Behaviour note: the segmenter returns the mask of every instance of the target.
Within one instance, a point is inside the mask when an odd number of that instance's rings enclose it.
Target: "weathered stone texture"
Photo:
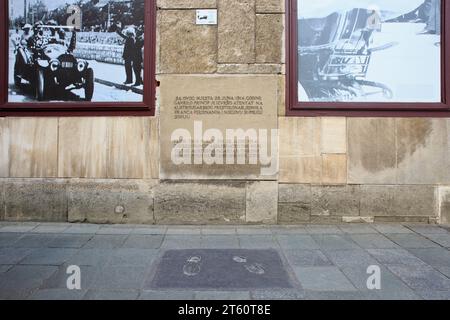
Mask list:
[[[5,220],[18,221],[36,221],[63,222],[67,221],[67,196],[66,189],[67,183],[63,180],[54,179],[50,180],[40,179],[8,179],[4,181],[5,203]]]
[[[278,224],[293,224],[306,223],[310,221],[311,211],[311,186],[309,185],[279,184]]]
[[[322,157],[322,184],[347,184],[347,156],[344,154],[323,154]]]
[[[165,9],[203,9],[216,8],[217,6],[217,0],[188,0],[190,1],[182,0],[157,0],[157,4],[158,8]]]
[[[201,26],[195,24],[195,10],[158,10],[159,54],[159,59],[160,63],[159,70],[162,73],[180,73],[185,74],[194,73],[214,73],[217,69],[217,27],[205,25]]]
[[[283,15],[269,14],[258,14],[256,17],[256,63],[283,63],[283,35]]]
[[[107,174],[107,149],[108,145],[107,132],[107,118],[60,118],[59,123],[59,132],[58,177],[89,178],[106,178]]]
[[[218,59],[220,63],[255,63],[255,31],[256,27],[255,0],[243,0],[239,1],[231,0],[218,0],[219,14],[218,41]]]
[[[278,181],[260,181],[258,182],[248,182],[246,189],[246,222],[251,223],[262,223],[275,224],[277,221],[278,190]]]
[[[359,216],[360,195],[358,186],[352,186],[348,185],[346,186],[312,186],[312,205],[311,212],[312,216]]]
[[[245,223],[246,205],[246,182],[168,182],[162,182],[156,189],[155,194],[155,218],[157,224],[230,224]]]
[[[217,73],[222,74],[280,74],[283,72],[282,65],[278,64],[219,64],[218,67]]]
[[[71,180],[68,189],[68,222],[75,222],[106,223],[150,224],[154,223],[153,210],[154,196],[153,189],[157,184],[157,180]]]
[[[348,118],[348,182],[356,184],[396,184],[396,156],[395,119],[383,118]]]
[[[37,178],[57,177],[57,170],[58,166],[57,162],[58,118],[9,118],[10,138],[10,160],[9,177]]]
[[[439,201],[440,219],[440,223],[448,225],[450,224],[450,187],[439,187]]]
[[[278,76],[278,117],[282,117],[286,115],[286,84],[285,77],[283,76]]]
[[[346,118],[326,117],[321,119],[321,152],[325,154],[345,154],[347,151],[347,122]]]
[[[285,1],[283,0],[256,0],[256,12],[259,13],[283,13],[285,10]]]
[[[0,178],[8,177],[9,175],[9,150],[10,138],[8,120],[7,118],[0,118]]]

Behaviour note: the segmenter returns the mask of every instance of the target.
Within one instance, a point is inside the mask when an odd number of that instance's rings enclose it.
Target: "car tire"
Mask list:
[[[45,90],[46,92],[45,83],[45,74],[43,69],[39,68],[38,67],[35,85],[36,87],[36,97],[37,101],[44,101],[45,99]]]
[[[85,94],[85,100],[90,102],[92,100],[94,92],[94,72],[92,68],[88,68],[86,71],[85,82],[85,88],[84,86]]]
[[[19,68],[17,60],[14,66],[14,83],[16,87],[19,87],[21,84],[21,76],[20,78],[18,70]]]

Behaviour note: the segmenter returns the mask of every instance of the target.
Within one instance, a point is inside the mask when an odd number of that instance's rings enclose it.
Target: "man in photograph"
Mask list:
[[[122,31],[117,25],[117,31],[116,29],[117,34],[125,40],[124,45],[123,53],[123,57],[125,68],[126,79],[124,85],[133,84],[133,61],[135,60],[136,52],[135,43],[135,39],[136,35],[134,27],[129,27]]]

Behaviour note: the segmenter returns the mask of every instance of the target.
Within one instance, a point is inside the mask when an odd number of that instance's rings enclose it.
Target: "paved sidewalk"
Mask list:
[[[77,224],[17,223],[0,222],[0,299],[178,299],[182,300],[221,299],[245,300],[250,299],[450,299],[450,232],[441,227],[422,225],[365,225],[323,226],[317,225],[289,227],[221,227],[217,226],[199,227],[104,225]],[[199,287],[195,280],[201,270],[196,268],[202,256],[210,254],[220,259],[228,253],[234,255],[234,265],[249,273],[248,279],[255,279],[255,287],[245,286],[246,281],[230,283],[234,288]],[[215,278],[208,278],[208,286],[223,278],[238,279],[232,268],[222,267],[211,258],[206,258],[217,273]],[[81,290],[67,290],[67,270],[69,265],[78,265],[81,270]],[[258,277],[264,277],[264,270],[269,277],[273,271],[281,277],[285,274],[289,279],[290,286],[267,287],[267,282],[258,282]],[[379,266],[381,273],[381,290],[368,290],[367,283],[369,266]],[[177,281],[159,274],[159,281],[154,280],[157,272],[171,272],[188,286],[169,289],[160,283]],[[179,270],[175,260],[189,257],[186,265]],[[278,254],[281,262],[278,266],[267,259]],[[261,258],[262,263],[244,264],[253,255],[254,260]],[[238,255],[239,251],[248,254],[247,258]],[[268,277],[276,284],[279,279]],[[194,249],[188,252],[172,250]],[[157,268],[160,261],[165,268]],[[251,250],[272,249],[267,251]]]

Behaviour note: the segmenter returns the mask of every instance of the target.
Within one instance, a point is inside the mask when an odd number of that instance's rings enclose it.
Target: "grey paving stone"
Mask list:
[[[79,290],[57,289],[39,289],[29,296],[28,299],[29,300],[81,300],[86,293],[86,290]]]
[[[251,292],[251,296],[253,300],[301,300],[305,299],[305,293],[303,290],[289,289],[272,289],[268,290],[257,290]]]
[[[120,249],[116,249],[108,263],[108,265],[113,266],[133,266],[140,267],[151,266],[152,262],[158,257],[158,250],[152,249],[128,249],[122,248]]]
[[[35,227],[32,231],[34,233],[41,233],[48,234],[57,233],[61,233],[65,231],[65,230],[69,228],[69,225],[60,225],[56,224],[52,225],[45,225],[41,224],[41,225]]]
[[[166,234],[169,235],[201,235],[201,228],[199,227],[173,227],[169,226],[167,229]]]
[[[297,234],[308,234],[308,230],[306,226],[273,226],[269,227],[273,234],[279,235],[278,234],[282,235]]]
[[[439,300],[450,300],[450,291],[433,291],[428,290],[424,291],[418,291],[417,293],[426,300],[434,300],[432,301]]]
[[[239,241],[237,236],[233,235],[203,235],[201,239],[201,248],[206,249],[238,249],[239,247]]]
[[[94,235],[86,234],[58,234],[48,245],[49,248],[80,248],[84,246]]]
[[[68,267],[72,265],[67,263],[58,267],[57,271],[50,277],[44,281],[40,287],[40,289],[67,289],[67,282],[68,278],[71,274],[67,274]],[[100,267],[86,266],[79,265],[80,269],[81,290],[87,290],[91,288],[94,280],[101,269]]]
[[[381,234],[354,234],[350,236],[352,240],[356,243],[361,247],[365,249],[382,249],[395,248],[399,248],[399,246],[395,243],[388,239],[388,238]]]
[[[435,269],[443,274],[449,278],[450,278],[450,265],[446,265],[448,266],[434,266]]]
[[[316,301],[321,300],[328,300],[333,301],[350,300],[360,301],[367,300],[377,300],[378,298],[374,293],[360,292],[354,291],[348,292],[350,291],[305,291],[305,300],[312,300]]]
[[[161,226],[154,226],[144,227],[140,226],[142,227],[137,227],[132,230],[131,234],[134,235],[134,234],[139,235],[165,235],[167,230],[167,227]]]
[[[439,227],[441,226],[431,225],[406,225],[406,227],[417,233],[422,234],[449,234],[449,232],[443,228]]]
[[[278,249],[279,245],[274,236],[270,235],[240,235],[239,238],[239,243],[241,248],[246,249]]]
[[[206,226],[201,228],[201,234],[204,235],[235,235],[237,234],[236,227],[210,227]]]
[[[127,239],[128,235],[95,235],[88,241],[84,247],[85,248],[109,249],[112,249],[121,247],[125,241]]]
[[[423,236],[440,245],[447,248],[450,248],[450,234],[423,234]]]
[[[193,235],[189,236],[179,235],[166,235],[161,246],[161,249],[187,249],[200,248],[201,246],[201,236]]]
[[[10,225],[6,225],[1,228],[1,232],[4,233],[10,232],[15,233],[26,233],[32,231],[38,224],[39,223],[34,223],[32,224],[22,224]]]
[[[101,226],[100,225],[86,224],[75,224],[70,226],[62,233],[69,234],[94,234],[99,230]]]
[[[55,234],[26,234],[13,244],[14,247],[29,248],[44,248],[48,246],[49,244],[56,236]]]
[[[329,250],[346,249],[360,249],[360,247],[349,238],[347,238],[341,235],[319,234],[313,234],[312,236],[313,238],[318,244],[321,249]]]
[[[353,225],[352,224],[348,225],[342,225],[338,227],[345,233],[352,234],[378,234],[378,231],[373,228],[369,225],[361,224],[362,225],[357,224]]]
[[[401,225],[397,224],[377,224],[373,225],[374,230],[375,229],[379,232],[385,234],[409,234],[414,233],[414,232],[407,228]]]
[[[396,265],[403,266],[401,265],[412,266],[426,266],[425,262],[424,262],[412,254],[407,251],[403,249],[369,249],[368,252],[379,262],[384,265]]]
[[[428,264],[434,267],[450,267],[450,253],[447,249],[441,248],[428,248],[426,249],[409,249],[409,253],[410,252],[417,257]]]
[[[411,288],[415,290],[425,290],[450,291],[450,279],[446,277],[436,270],[429,266],[388,266],[389,270],[400,278]]]
[[[308,225],[307,228],[308,233],[311,234],[337,234],[343,234],[343,232],[338,226],[330,225]]]
[[[340,270],[336,267],[293,267],[294,271],[297,277],[301,284],[302,288],[306,290],[321,291],[352,291],[356,290],[354,286],[351,283]]]
[[[97,232],[98,235],[130,235],[134,228],[127,227],[123,226],[102,226]]]
[[[96,290],[90,289],[86,294],[83,299],[84,300],[111,300],[115,301],[122,300],[136,300],[138,297],[140,293],[138,290]]]
[[[250,292],[244,291],[196,291],[194,294],[194,299],[197,300],[250,300]]]
[[[23,236],[23,233],[0,233],[0,248],[3,247],[7,247],[12,246],[15,242],[19,240],[19,238]]]
[[[41,248],[34,250],[21,261],[20,260],[20,264],[25,265],[49,265],[58,266],[63,264],[71,257],[77,253],[78,249],[58,248]]]
[[[163,241],[164,237],[163,235],[130,235],[126,240],[122,246],[124,248],[147,249],[156,249],[160,248]]]
[[[82,248],[84,249],[79,250],[76,254],[68,259],[67,264],[73,265],[84,266],[102,266],[109,262],[112,257],[114,250],[112,249],[86,249]]]
[[[305,234],[303,235],[277,235],[275,236],[281,248],[286,249],[301,249],[308,250],[319,249],[319,246],[310,235]]]
[[[406,301],[415,300],[423,300],[421,296],[419,294],[412,290],[398,291],[394,291],[380,290],[382,291],[377,291],[375,292],[381,301],[382,300],[392,301],[403,300],[408,300]]]
[[[21,261],[32,252],[32,250],[27,248],[0,248],[0,265],[14,265],[20,262]]]
[[[326,252],[327,257],[337,266],[341,267],[350,266],[365,266],[366,268],[369,266],[378,264],[377,260],[376,260],[365,251],[361,249],[355,250],[354,248],[350,250],[332,250]]]
[[[437,244],[427,239],[426,238],[416,234],[385,234],[388,238],[399,245],[404,248],[435,248],[440,246]]]
[[[271,235],[272,233],[269,227],[248,227],[238,226],[236,229],[237,234],[240,235]]]
[[[40,286],[44,280],[48,278],[57,271],[57,267],[51,266],[28,266],[19,265],[15,266],[7,272],[0,275],[0,299],[24,299]]]
[[[148,272],[148,267],[121,266],[106,266],[96,275],[96,279],[94,281],[93,288],[102,289],[141,289]]]
[[[298,267],[304,267],[327,266],[333,266],[333,263],[326,257],[322,251],[318,250],[305,250],[289,249],[283,251],[290,265]]]
[[[149,290],[146,290],[142,291],[138,299],[141,300],[179,300],[183,301],[190,300],[194,300],[194,292],[192,291],[178,291],[174,290],[162,291]]]
[[[9,270],[14,266],[12,265],[0,265],[0,274],[3,273],[7,272]]]

